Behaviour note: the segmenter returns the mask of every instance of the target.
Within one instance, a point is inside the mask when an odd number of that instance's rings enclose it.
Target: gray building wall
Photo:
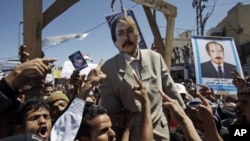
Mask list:
[[[244,71],[248,71],[250,75],[250,70],[247,68],[250,68],[250,17],[250,4],[245,5],[242,3],[237,3],[233,8],[229,10],[227,16],[218,23],[216,27],[211,29],[208,33],[208,35],[214,36],[233,37],[237,48],[242,67]]]

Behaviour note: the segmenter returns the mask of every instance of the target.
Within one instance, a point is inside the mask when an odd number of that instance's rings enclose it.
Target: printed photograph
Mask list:
[[[197,83],[202,84],[204,84],[213,88],[217,93],[218,94],[224,94],[224,92],[235,93],[237,92],[236,86],[235,88],[232,83],[233,75],[230,73],[235,69],[243,76],[242,70],[237,51],[233,38],[229,37],[211,37],[197,36],[193,36],[192,41],[194,56],[196,75],[196,79]]]
[[[74,53],[69,56],[69,58],[73,65],[75,69],[75,70],[79,71],[87,67],[88,65],[86,61],[83,57],[80,51],[78,51]]]

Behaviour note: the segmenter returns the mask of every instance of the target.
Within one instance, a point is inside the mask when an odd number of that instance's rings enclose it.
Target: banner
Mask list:
[[[82,40],[87,37],[88,33],[77,33],[73,34],[67,34],[55,36],[44,38],[42,41],[42,47],[44,47],[55,46],[70,40],[76,38],[74,39]]]

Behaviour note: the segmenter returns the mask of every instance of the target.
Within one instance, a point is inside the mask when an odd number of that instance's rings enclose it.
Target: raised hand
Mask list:
[[[203,103],[199,105],[198,104],[197,110],[198,114],[197,115],[202,122],[207,122],[209,120],[213,120],[213,111],[210,105],[205,99],[205,97],[204,97],[200,94],[198,93],[197,95],[201,101]]]
[[[142,120],[141,129],[141,133],[140,140],[138,141],[152,141],[153,139],[153,132],[152,121],[150,107],[150,101],[148,95],[147,90],[140,80],[139,79],[135,73],[134,72],[134,77],[137,83],[137,85],[132,87],[132,89],[135,94],[135,98],[139,100],[141,104]]]
[[[106,74],[104,74],[101,70],[102,65],[104,64],[104,60],[102,58],[101,60],[97,66],[97,67],[91,70],[87,76],[84,86],[82,87],[79,95],[78,96],[83,99],[86,100],[87,97],[89,92],[94,88],[92,87],[94,87],[101,83],[102,80],[106,78]]]
[[[99,63],[96,68],[92,69],[89,73],[86,80],[86,83],[91,82],[91,84],[96,86],[97,85],[104,79],[106,78],[106,74],[104,74],[101,70],[102,65],[103,67],[104,62],[103,57]]]
[[[195,84],[200,87],[199,92],[201,95],[210,100],[214,102],[216,101],[216,100],[213,88],[211,88],[205,85],[199,84]]]
[[[19,49],[19,58],[21,63],[27,62],[29,59],[28,59],[30,54],[25,50],[27,50],[27,46],[25,45],[21,45]]]
[[[29,61],[29,57],[30,55],[27,50],[27,46],[25,45],[21,45],[19,49],[19,58],[21,63],[23,63]],[[38,58],[43,58],[45,55],[43,51],[41,51],[41,57]]]
[[[149,101],[147,91],[145,87],[143,85],[135,73],[134,76],[134,77],[138,85],[132,87],[132,91],[133,90],[135,94],[135,98],[139,100],[141,102]]]
[[[24,64],[21,64],[12,70],[5,78],[6,82],[13,88],[20,88],[30,82],[31,80],[39,78],[45,78],[46,74],[51,72],[51,70],[54,65],[50,65],[55,61],[57,60],[53,59],[45,59],[37,58],[32,60],[22,63]]]
[[[233,76],[233,81],[232,82],[236,88],[237,87],[239,89],[244,88],[246,85],[245,79],[242,77],[240,75],[235,68],[231,73]]]
[[[164,104],[163,102],[163,104],[164,108],[168,109],[170,112],[171,117],[176,120],[176,122],[180,123],[178,124],[183,124],[184,120],[184,118],[188,118],[188,117],[183,109],[178,102],[178,101],[171,98],[164,93],[165,92],[160,91],[159,92],[161,95],[163,99]]]
[[[201,94],[198,93],[197,95],[200,99],[202,103],[196,107],[197,109],[197,115],[200,121],[200,126],[203,128],[208,141],[223,141],[217,129],[213,116],[213,111],[211,106],[210,105]]]
[[[189,117],[188,117],[183,109],[176,100],[174,100],[169,97],[164,93],[161,91],[159,91],[162,97],[164,102],[163,106],[169,110],[170,112],[171,117],[181,126],[184,133],[187,141],[201,141],[201,140],[198,134],[195,129],[193,124]]]
[[[80,75],[80,71],[78,71],[74,70],[70,78],[70,82],[73,86],[73,90],[71,94],[70,94],[73,99],[74,95],[78,94],[80,91],[80,89],[83,83],[84,79],[86,75],[84,74],[85,75]]]

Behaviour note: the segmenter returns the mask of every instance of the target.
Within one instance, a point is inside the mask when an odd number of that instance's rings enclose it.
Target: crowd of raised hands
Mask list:
[[[53,127],[46,127],[47,136],[41,134],[41,126],[36,129],[29,130],[27,126],[19,133],[23,134],[27,132],[34,134],[46,140],[52,140],[50,141],[67,139],[72,140],[76,139],[81,140],[81,137],[77,138],[77,135],[81,136],[78,130],[82,127],[81,120],[85,119],[86,109],[86,102],[90,102],[94,106],[100,106],[102,102],[98,100],[98,95],[89,95],[94,89],[98,89],[98,85],[107,77],[101,70],[104,60],[102,59],[99,63],[96,68],[92,69],[87,75],[80,75],[80,71],[74,71],[69,81],[72,87],[68,87],[64,89],[64,93],[69,99],[68,106],[60,114],[64,116],[57,117],[52,124]],[[209,141],[218,141],[227,140],[227,137],[224,138],[220,131],[222,125],[218,126],[221,122],[221,117],[219,117],[220,120],[214,118],[218,109],[214,109],[210,102],[214,103],[218,102],[212,88],[210,88],[204,85],[199,85],[200,90],[193,96],[199,98],[199,104],[195,105],[187,105],[187,109],[183,109],[176,100],[171,98],[161,91],[158,92],[162,97],[166,116],[174,121],[177,126],[173,128],[170,127],[171,132],[177,132],[180,128],[182,137],[189,141],[197,141],[204,140],[204,138]],[[7,119],[5,115],[10,108],[18,103],[18,97],[22,94],[26,95],[26,99],[24,103],[33,97],[41,101],[47,101],[43,97],[43,92],[38,91],[44,89],[45,81],[45,76],[50,73],[54,65],[55,59],[42,58],[28,59],[29,55],[25,50],[26,46],[22,46],[19,53],[22,63],[15,68],[0,81],[0,99],[2,104],[0,110],[2,121],[0,125],[0,139],[19,134],[13,134],[13,129],[8,130],[10,133],[3,134],[1,129],[6,127],[3,121]],[[147,94],[147,90],[137,76],[133,74],[137,84],[131,88],[135,95],[136,100],[140,102],[142,108],[141,111],[143,115],[140,139],[142,141],[153,141],[153,128],[151,116],[150,101]],[[241,101],[240,96],[248,96],[249,94],[245,79],[241,77],[237,71],[233,70],[232,75],[234,76],[233,83],[239,90],[238,97],[239,101],[238,106]],[[132,112],[126,122],[126,126],[122,137],[122,141],[128,141],[131,128],[134,121],[133,114]],[[241,109],[239,117],[245,116],[246,122],[250,123],[249,113],[246,109],[250,109],[248,97],[247,98],[245,104],[240,106],[245,107]],[[112,124],[108,127],[107,136],[108,140],[115,140],[116,135],[112,129]],[[69,124],[58,124],[63,123],[72,122],[67,120],[72,120],[72,116],[78,121],[76,127],[64,127]],[[82,106],[79,111],[73,112],[72,111],[76,110],[77,104],[75,103],[80,103]],[[76,136],[67,137],[68,134],[61,135],[67,132],[73,133]],[[235,117],[234,121],[242,122]],[[49,113],[47,119],[51,119],[50,114]],[[14,111],[12,117],[17,115]],[[12,125],[8,124],[7,126],[15,127]],[[103,114],[109,115],[105,111]],[[231,112],[238,113],[235,110]],[[48,120],[47,122],[52,122],[52,120]],[[169,140],[175,140],[174,137]],[[200,131],[203,133],[201,137]],[[60,127],[63,131],[59,130]],[[67,116],[68,113],[71,116]]]

